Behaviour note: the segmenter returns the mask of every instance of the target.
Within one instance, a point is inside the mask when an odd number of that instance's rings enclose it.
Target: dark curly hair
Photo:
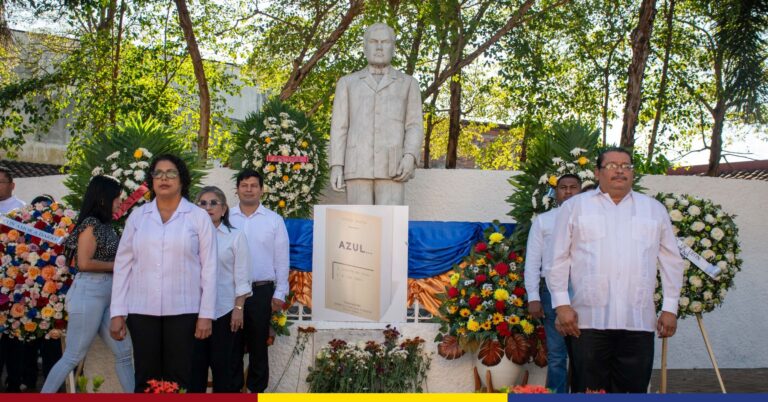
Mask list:
[[[151,200],[155,198],[153,186],[154,179],[151,174],[155,169],[158,162],[163,161],[168,161],[174,164],[179,173],[179,177],[181,185],[181,196],[189,200],[190,196],[191,180],[191,174],[185,162],[178,156],[171,154],[162,154],[154,157],[146,173],[147,185],[150,191]]]

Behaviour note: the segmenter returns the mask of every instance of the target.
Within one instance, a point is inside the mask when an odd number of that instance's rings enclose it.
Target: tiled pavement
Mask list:
[[[713,369],[676,369],[667,371],[667,393],[717,393],[721,392],[717,377]],[[768,393],[768,368],[761,368],[757,369],[720,369],[727,393]],[[658,392],[659,387],[660,371],[654,370],[651,382],[651,392]]]

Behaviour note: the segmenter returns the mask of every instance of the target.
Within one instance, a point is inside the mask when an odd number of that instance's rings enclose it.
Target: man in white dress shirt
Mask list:
[[[573,372],[572,392],[585,392],[589,390],[642,393],[646,392],[650,381],[654,351],[653,330],[661,337],[670,337],[676,332],[678,304],[683,277],[683,265],[666,208],[653,198],[632,191],[633,169],[631,153],[621,148],[609,148],[598,156],[595,174],[599,182],[599,188],[577,195],[560,206],[554,229],[552,265],[547,281],[557,315],[557,324],[561,333],[571,337]],[[663,293],[662,311],[657,319],[654,300],[657,272],[660,268]],[[572,299],[568,291],[569,280],[574,292]]]
[[[551,296],[544,280],[551,266],[552,258],[552,234],[558,210],[555,208],[536,217],[530,229],[526,248],[525,281],[525,286],[528,297],[528,310],[532,317],[543,320],[546,335],[547,353],[547,374],[546,387],[553,390],[557,393],[567,393],[567,350],[564,338],[555,330],[555,313],[552,305]],[[581,191],[581,179],[575,174],[565,174],[558,179],[555,192],[555,198],[558,206],[563,204],[567,200]]]
[[[249,366],[246,385],[251,392],[262,392],[267,389],[269,378],[269,370],[267,344],[269,333],[271,313],[281,309],[289,290],[288,278],[289,274],[289,238],[283,218],[260,203],[260,198],[263,192],[263,181],[261,175],[254,170],[246,169],[238,174],[236,180],[239,204],[231,209],[230,220],[233,226],[245,232],[251,255],[251,268],[252,296],[246,299],[244,307],[245,340],[249,353]]]
[[[26,203],[12,195],[15,188],[15,184],[13,180],[13,176],[10,170],[0,166],[0,213],[4,214],[12,210],[24,207]]]

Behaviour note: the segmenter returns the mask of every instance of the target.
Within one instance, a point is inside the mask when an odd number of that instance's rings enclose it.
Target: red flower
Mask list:
[[[56,319],[58,320],[54,320],[54,328],[57,329],[64,329],[66,326],[66,321],[62,319]]]
[[[537,329],[537,335],[538,339],[543,341],[544,340],[546,339],[546,334],[543,326],[539,326]]]
[[[46,306],[48,303],[49,302],[48,298],[44,297],[41,296],[41,297],[37,299],[37,306],[38,308],[42,308]]]
[[[25,283],[25,279],[23,275],[24,274],[19,273],[16,277],[15,280],[16,284],[21,284]]]
[[[492,262],[493,257],[490,252],[487,252],[485,256],[487,261],[490,263],[491,260]]]
[[[503,262],[498,262],[494,267],[494,268],[499,275],[503,276],[507,274],[509,270],[509,266],[508,264]]]
[[[472,295],[469,299],[468,302],[471,309],[474,310],[481,302],[482,301],[481,298],[476,295]]]
[[[513,251],[511,253],[510,251],[508,258],[509,260],[514,261],[517,259],[518,255]]]
[[[48,225],[47,223],[41,220],[42,221],[37,221],[34,225],[35,228],[42,230],[46,229]]]
[[[479,253],[482,252],[486,251],[488,249],[487,244],[483,242],[480,242],[475,245],[475,251]]]
[[[507,322],[502,322],[496,326],[496,329],[499,335],[503,337],[507,337],[511,336],[511,332],[508,326]]]
[[[458,297],[459,293],[459,291],[457,288],[453,287],[452,287],[448,289],[448,295],[450,298],[454,298]]]
[[[495,306],[497,312],[503,314],[506,308],[506,302],[502,300],[498,300],[500,301],[496,301]]]
[[[525,293],[525,289],[520,287],[516,287],[513,291],[513,294],[517,296],[518,297],[522,297]]]
[[[486,275],[484,274],[478,274],[477,276],[476,274],[475,280],[477,284],[481,284],[485,282],[487,279]]]

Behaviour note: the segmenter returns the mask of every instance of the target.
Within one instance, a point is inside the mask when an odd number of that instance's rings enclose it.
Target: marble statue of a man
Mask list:
[[[331,187],[337,191],[346,191],[347,203],[367,205],[404,205],[404,183],[413,176],[421,151],[423,135],[422,101],[418,82],[414,78],[394,69],[390,65],[394,50],[394,31],[386,24],[378,23],[367,28],[364,37],[365,54],[369,64],[366,68],[341,78],[337,84],[333,106],[330,140]]]

